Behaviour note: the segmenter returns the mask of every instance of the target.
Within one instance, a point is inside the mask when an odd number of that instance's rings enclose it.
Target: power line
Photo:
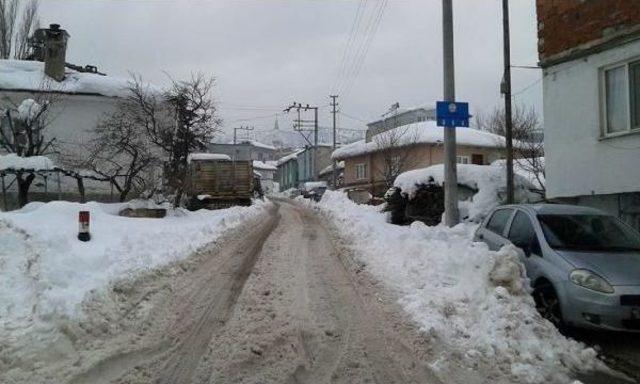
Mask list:
[[[350,81],[345,86],[341,93],[344,97],[348,96],[358,77],[362,69],[372,42],[380,25],[388,0],[383,0],[380,5],[377,12],[375,10],[364,41],[356,55],[354,63],[353,70],[350,75]]]

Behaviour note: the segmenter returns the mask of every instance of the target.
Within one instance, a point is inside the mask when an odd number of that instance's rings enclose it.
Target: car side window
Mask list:
[[[512,212],[510,209],[500,209],[495,211],[487,223],[486,228],[497,234],[502,235],[507,222]]]
[[[518,211],[515,216],[513,220],[509,231],[508,238],[513,244],[519,247],[529,247],[534,239],[536,239],[536,234],[534,228],[530,219],[525,213]]]

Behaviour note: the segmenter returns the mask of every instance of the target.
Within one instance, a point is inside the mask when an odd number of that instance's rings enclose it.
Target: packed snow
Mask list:
[[[190,163],[193,161],[203,161],[212,160],[210,161],[216,160],[214,161],[221,160],[231,160],[231,156],[224,154],[202,153],[192,153],[188,155],[187,162]]]
[[[234,207],[217,211],[201,210],[193,212],[169,208],[165,218],[131,218],[118,216],[118,212],[125,208],[153,208],[158,206],[143,201],[115,204],[88,203],[84,204],[58,201],[47,203],[32,203],[17,211],[0,213],[0,334],[0,351],[33,346],[25,337],[46,338],[53,334],[55,325],[64,319],[83,316],[81,302],[91,294],[97,294],[107,288],[112,282],[134,276],[140,272],[186,258],[199,248],[213,241],[226,231],[240,226],[264,213],[271,203],[258,201],[250,207]],[[82,210],[89,210],[91,241],[85,242],[78,241],[78,213]]]
[[[461,201],[459,205],[462,217],[468,217],[469,220],[476,221],[482,218],[503,201],[506,195],[506,174],[501,166],[488,165],[458,164],[457,169],[458,184],[467,186],[476,192],[469,201]],[[438,164],[429,167],[408,171],[397,176],[393,186],[400,188],[401,192],[411,199],[420,185],[430,184],[443,185],[444,179],[444,164]],[[521,203],[536,202],[540,200],[540,195],[531,192],[536,187],[521,175],[514,175],[516,201]]]
[[[55,169],[55,166],[51,159],[45,156],[41,156],[21,157],[12,153],[13,154],[0,155],[0,171],[7,170],[26,170],[43,171]]]
[[[444,140],[444,128],[437,126],[435,121],[427,121],[401,126],[378,134],[373,136],[370,142],[362,140],[349,144],[337,149],[333,152],[332,157],[337,160],[341,160],[347,158],[375,152],[385,145],[392,143],[398,147],[415,144],[442,144]],[[460,128],[456,130],[456,141],[457,145],[462,145],[478,147],[501,148],[505,147],[505,138],[499,135],[471,128]]]
[[[65,69],[65,79],[59,83],[44,74],[44,62],[34,61],[8,60],[0,60],[0,90],[8,91],[12,90],[29,91],[49,91],[76,94],[93,94],[111,97],[124,97],[128,95],[129,80],[125,79],[91,73],[78,72],[69,68]],[[159,92],[155,87],[149,86],[150,90]]]
[[[443,226],[429,227],[419,222],[406,226],[389,225],[378,207],[354,204],[341,192],[327,191],[320,203],[303,202],[317,209],[331,220],[353,250],[355,256],[371,274],[398,293],[399,302],[420,326],[422,332],[437,345],[444,346],[438,349],[439,358],[430,364],[444,382],[450,381],[446,373],[460,369],[459,365],[475,370],[479,367],[490,367],[511,378],[513,382],[537,383],[556,382],[569,382],[568,374],[572,372],[607,368],[596,358],[596,351],[561,335],[554,326],[539,315],[529,291],[524,269],[514,247],[506,247],[497,252],[490,251],[485,244],[471,241],[476,225],[464,224],[451,228]]]

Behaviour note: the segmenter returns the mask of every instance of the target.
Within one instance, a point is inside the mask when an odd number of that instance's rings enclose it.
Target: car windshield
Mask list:
[[[586,251],[640,251],[640,234],[613,217],[605,215],[570,215],[547,214],[538,216],[544,235],[551,248]]]

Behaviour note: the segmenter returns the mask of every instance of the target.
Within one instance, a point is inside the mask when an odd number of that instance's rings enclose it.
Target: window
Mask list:
[[[396,176],[394,175],[398,175],[401,171],[401,157],[398,155],[396,155],[391,158],[390,167],[390,174]]]
[[[530,219],[525,213],[518,211],[515,216],[512,222],[509,232],[508,239],[515,245],[519,247],[525,247],[530,245],[532,241],[536,236],[533,226]]]
[[[365,163],[359,163],[361,164],[356,164],[356,179],[358,180],[362,180],[367,178],[367,164]]]
[[[486,228],[497,234],[502,235],[507,222],[511,215],[512,210],[508,209],[502,209],[495,211],[486,226]]]
[[[470,163],[470,159],[469,156],[456,156],[456,162],[459,164],[468,164]]]
[[[481,154],[472,154],[472,159],[471,163],[473,164],[482,165],[484,164],[484,156]]]
[[[603,70],[603,101],[604,117],[603,121],[604,127],[603,131],[604,135],[613,135],[632,131],[640,128],[640,61],[636,61]]]

